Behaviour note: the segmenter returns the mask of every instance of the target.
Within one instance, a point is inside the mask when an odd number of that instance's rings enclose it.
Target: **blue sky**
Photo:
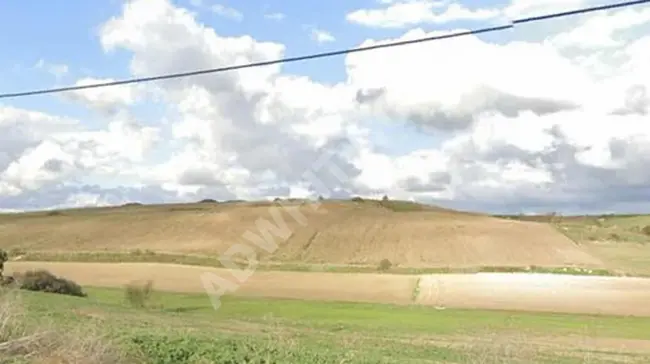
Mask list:
[[[121,51],[106,53],[102,50],[99,40],[99,26],[120,13],[122,1],[51,0],[34,5],[27,2],[8,1],[0,3],[0,69],[0,92],[11,92],[70,85],[80,77],[110,78],[119,79],[128,78],[129,55]],[[175,2],[196,12],[199,20],[223,36],[252,35],[256,40],[283,43],[286,47],[285,57],[289,57],[353,47],[366,39],[379,39],[399,37],[404,29],[374,29],[347,22],[344,15],[356,9],[378,7],[378,2],[371,0],[312,2],[293,0],[254,2],[218,2],[225,6],[235,8],[244,15],[241,20],[217,15],[209,9],[217,2],[202,0],[199,6],[196,0]],[[378,121],[371,133],[379,148],[400,154],[426,146],[437,145],[441,137],[435,134],[424,134],[405,124]],[[308,76],[316,82],[337,84],[345,79],[343,56],[283,65],[285,72]],[[86,110],[62,99],[57,95],[43,95],[0,101],[21,108],[46,111],[87,120],[91,129],[93,116]],[[490,23],[472,21],[438,25],[422,24],[421,28],[428,30],[446,30],[460,27],[475,28],[491,25]],[[312,28],[325,30],[337,38],[334,42],[319,44],[311,39],[308,32]],[[40,60],[53,65],[66,65],[69,70],[64,76],[56,77],[45,69],[35,67]],[[153,106],[139,106],[138,117],[155,124],[157,115]],[[499,2],[468,1],[463,4],[469,8],[498,6]],[[265,16],[281,12],[285,17],[281,22]],[[510,35],[488,35],[486,39],[497,40]]]

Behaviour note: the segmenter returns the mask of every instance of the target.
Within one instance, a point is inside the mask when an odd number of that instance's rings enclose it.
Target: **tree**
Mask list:
[[[378,267],[380,271],[386,271],[390,269],[392,267],[392,263],[387,259],[382,259],[379,264],[379,267]]]
[[[384,195],[382,199],[382,201],[388,201],[389,199],[387,195]]]

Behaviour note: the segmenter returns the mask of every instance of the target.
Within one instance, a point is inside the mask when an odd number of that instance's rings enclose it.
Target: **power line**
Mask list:
[[[384,48],[388,48],[432,41],[500,31],[514,28],[515,25],[594,12],[620,8],[649,3],[650,0],[635,0],[611,4],[589,7],[568,11],[519,19],[512,21],[507,25],[498,26],[428,37],[387,43],[363,47],[307,55],[231,66],[155,76],[84,85],[80,85],[21,92],[0,94],[0,98],[10,98],[88,89],[154,81],[178,78],[250,68],[259,67],[283,63],[289,63],[361,52]]]

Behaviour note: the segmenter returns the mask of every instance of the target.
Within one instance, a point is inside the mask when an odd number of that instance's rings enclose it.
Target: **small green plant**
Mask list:
[[[62,294],[80,297],[85,297],[87,296],[80,285],[70,280],[60,277],[58,277],[46,270],[34,270],[16,276],[20,289],[52,293]]]
[[[317,351],[310,348],[305,348],[292,345],[283,341],[248,338],[243,339],[235,338],[226,338],[218,340],[202,337],[184,337],[179,335],[141,334],[130,338],[130,346],[133,351],[148,359],[147,363],[170,364],[221,363],[226,364],[243,363],[252,364],[319,363],[350,363],[348,354],[341,351]],[[367,363],[378,363],[373,359],[362,362]]]
[[[149,249],[142,250],[140,249],[137,249],[130,251],[130,254],[134,256],[155,256],[156,254],[155,252]]]
[[[392,263],[387,259],[382,259],[379,264],[379,267],[378,267],[380,271],[386,271],[390,269],[392,267]]]
[[[128,303],[134,307],[139,308],[143,308],[147,307],[153,293],[153,282],[150,280],[145,283],[137,282],[133,282],[127,285],[125,289],[125,298]]]

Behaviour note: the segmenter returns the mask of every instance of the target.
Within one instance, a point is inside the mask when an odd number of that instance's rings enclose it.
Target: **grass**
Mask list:
[[[522,215],[501,215],[497,217],[517,220],[550,223],[557,227],[562,233],[576,242],[600,241],[621,242],[629,242],[643,244],[650,243],[650,235],[647,227],[650,226],[650,215],[634,214],[630,214],[626,215],[622,214],[610,215],[589,215],[577,216],[543,215],[528,216]]]
[[[650,244],[643,244],[628,242],[618,242],[614,243],[602,242],[586,242],[582,244],[589,249],[595,255],[601,257],[613,267],[625,267],[625,272],[631,275],[646,276],[650,275]]]
[[[311,271],[341,273],[373,273],[380,272],[394,274],[405,274],[409,275],[447,273],[473,273],[484,272],[525,273],[543,273],[581,275],[607,276],[624,275],[619,273],[605,269],[574,267],[549,267],[529,266],[525,267],[505,266],[455,267],[428,267],[424,268],[392,266],[384,269],[378,266],[355,264],[310,264],[275,262],[260,262],[258,269],[268,271],[282,271],[305,272]],[[129,252],[34,252],[14,251],[9,253],[13,257],[20,257],[20,261],[51,262],[144,263],[168,263],[184,265],[203,266],[220,268],[224,265],[214,256],[159,253],[148,250],[134,250]]]
[[[526,221],[532,221],[552,224],[556,229],[595,256],[603,260],[612,271],[623,272],[628,275],[645,276],[650,275],[650,214],[630,214],[626,215],[618,214],[616,215],[567,216],[549,215],[523,216],[499,216],[503,218]]]
[[[450,310],[440,311],[423,307],[407,307],[387,305],[225,297],[219,310],[214,311],[206,295],[155,292],[153,299],[155,304],[146,309],[129,307],[122,290],[84,287],[90,295],[86,298],[29,292],[22,293],[22,302],[28,313],[26,326],[37,326],[48,320],[63,332],[73,332],[78,325],[102,328],[107,347],[117,347],[124,357],[135,358],[145,363],[296,363],[459,363],[580,363],[584,354],[567,346],[567,352],[540,350],[529,345],[535,335],[582,335],[634,339],[650,339],[650,318],[640,318],[527,313],[498,311]],[[516,341],[506,339],[514,335],[522,340]]]

